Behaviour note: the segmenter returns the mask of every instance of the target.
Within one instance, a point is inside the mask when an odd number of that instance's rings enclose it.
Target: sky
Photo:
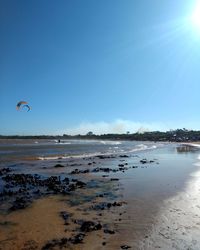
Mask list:
[[[96,134],[160,130],[164,131],[177,128],[200,129],[200,97],[200,18],[200,5],[198,0],[125,0],[28,0],[0,0],[0,134],[6,135],[63,134],[84,134],[91,130]],[[27,101],[32,108],[28,113],[24,107],[19,111],[15,110],[18,101]]]

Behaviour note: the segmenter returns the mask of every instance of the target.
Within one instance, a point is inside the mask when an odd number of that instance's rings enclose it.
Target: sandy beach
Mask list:
[[[84,149],[84,157],[66,157],[62,157],[60,153],[56,160],[52,155],[43,155],[43,160],[33,160],[32,153],[27,161],[27,154],[23,157],[12,151],[13,162],[6,160],[5,153],[1,162],[0,231],[0,250],[31,249],[172,249],[199,249],[200,241],[200,204],[199,200],[200,166],[198,148],[187,145],[187,151],[183,145],[173,144],[156,144],[141,143],[133,144],[125,142],[118,144],[111,142],[102,146],[95,142],[87,148],[96,147],[98,154]],[[3,144],[2,151],[11,150],[8,145]],[[66,147],[72,149],[75,145],[66,144],[58,147]],[[40,151],[49,148],[49,144],[41,146]],[[20,147],[18,143],[12,148]],[[39,158],[34,150],[35,157]]]

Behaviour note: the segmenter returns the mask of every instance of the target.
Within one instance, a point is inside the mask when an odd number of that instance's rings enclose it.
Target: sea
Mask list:
[[[20,139],[16,140],[0,140],[0,162],[4,164],[17,161],[28,160],[52,160],[72,158],[78,158],[91,157],[99,155],[107,155],[130,154],[142,151],[156,149],[156,148],[165,146],[165,143],[145,142],[128,141],[94,140],[61,140],[60,142],[57,140],[27,140]]]

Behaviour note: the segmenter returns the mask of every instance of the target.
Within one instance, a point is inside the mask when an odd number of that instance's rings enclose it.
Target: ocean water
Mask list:
[[[161,147],[165,144],[161,143],[126,141],[88,140],[62,140],[59,144],[57,140],[0,140],[0,162],[5,164],[7,162],[13,162],[25,160],[51,160],[73,158],[77,158],[90,157],[98,155],[107,155],[128,154],[153,149]]]

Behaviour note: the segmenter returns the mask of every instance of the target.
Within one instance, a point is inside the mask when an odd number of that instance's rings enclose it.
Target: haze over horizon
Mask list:
[[[137,1],[109,0],[87,0],[49,1],[1,0],[0,5],[0,33],[1,37],[0,50],[0,134],[4,135],[65,134],[84,134],[92,130],[95,134],[136,132],[140,129],[164,131],[184,127],[188,129],[200,130],[200,118],[199,114],[200,100],[199,96],[200,88],[199,82],[200,50],[200,3],[196,0]],[[17,102],[22,100],[27,101],[32,108],[29,113],[23,109],[17,112],[16,107]]]

